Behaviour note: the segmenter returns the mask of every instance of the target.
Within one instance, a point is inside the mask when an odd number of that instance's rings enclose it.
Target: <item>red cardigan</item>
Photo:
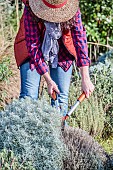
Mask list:
[[[20,66],[27,58],[28,60],[28,51],[26,45],[25,35],[24,22],[24,12],[20,20],[20,26],[17,34],[15,39],[14,46],[15,59],[16,59],[17,66]],[[73,44],[72,35],[71,37],[71,33],[70,31],[68,32],[64,32],[62,38],[63,42],[65,46],[72,55],[77,59],[76,54],[75,48]],[[42,23],[38,23],[38,25],[40,28],[41,30],[41,27],[44,27],[40,24]],[[21,1],[25,4],[27,1],[28,0],[23,0]]]

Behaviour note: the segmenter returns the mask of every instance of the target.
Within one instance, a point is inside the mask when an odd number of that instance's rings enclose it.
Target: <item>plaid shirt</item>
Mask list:
[[[42,75],[47,72],[49,71],[48,66],[46,62],[44,60],[43,55],[41,49],[42,44],[40,34],[40,30],[38,26],[37,27],[37,22],[34,20],[33,19],[32,15],[27,8],[25,5],[24,14],[25,20],[24,18],[25,32],[26,44],[27,46],[30,59],[30,66],[31,70],[36,69],[39,74]],[[76,17],[76,24],[71,30],[71,32],[75,49],[77,54],[77,63],[76,63],[78,67],[89,66],[90,62],[90,60],[88,57],[88,50],[87,43],[86,32],[82,24],[81,17],[80,9],[78,9],[78,10],[75,17]],[[65,71],[67,71],[70,67],[75,59],[75,57],[68,52],[62,41],[62,38],[58,39],[59,45],[58,61],[58,65]]]

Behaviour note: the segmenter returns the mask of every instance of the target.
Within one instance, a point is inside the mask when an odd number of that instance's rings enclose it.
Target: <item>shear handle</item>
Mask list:
[[[57,95],[56,91],[53,91],[52,95],[52,99],[55,100],[57,100]]]
[[[86,96],[84,92],[78,97],[80,98],[76,99],[81,102],[85,99]]]

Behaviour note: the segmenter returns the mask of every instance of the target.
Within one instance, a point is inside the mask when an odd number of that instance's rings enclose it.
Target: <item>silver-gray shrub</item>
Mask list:
[[[39,170],[60,170],[62,166],[64,157],[66,152],[65,147],[61,139],[61,117],[59,112],[55,109],[48,105],[49,104],[45,101],[37,101],[28,98],[24,99],[18,100],[15,101],[7,107],[6,107],[5,111],[1,112],[0,113],[0,150],[3,148],[9,149],[13,151],[16,157],[17,156],[21,162],[31,161],[36,169]]]
[[[65,158],[63,170],[112,170],[113,166],[113,159],[110,160],[110,158],[100,145],[85,131],[81,129],[78,128],[66,127],[63,133],[64,141],[68,148],[70,152],[70,153],[67,158],[66,160]]]
[[[110,52],[100,57],[99,62],[98,62],[93,66],[90,67],[90,73],[92,78],[93,76],[94,80],[94,82],[96,87],[95,91],[96,90],[98,98],[98,100],[100,99],[104,107],[108,104],[108,105],[113,102],[113,52]],[[103,58],[104,56],[104,60]]]

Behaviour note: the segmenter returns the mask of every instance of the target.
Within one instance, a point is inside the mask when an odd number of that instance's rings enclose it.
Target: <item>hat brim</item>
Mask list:
[[[29,4],[34,14],[38,17],[44,20],[51,22],[59,23],[61,22],[65,22],[71,19],[76,13],[78,9],[79,5],[79,1],[77,0],[68,0],[66,4],[67,5],[62,6],[64,7],[58,8],[51,8],[45,5],[42,0],[29,0]]]

